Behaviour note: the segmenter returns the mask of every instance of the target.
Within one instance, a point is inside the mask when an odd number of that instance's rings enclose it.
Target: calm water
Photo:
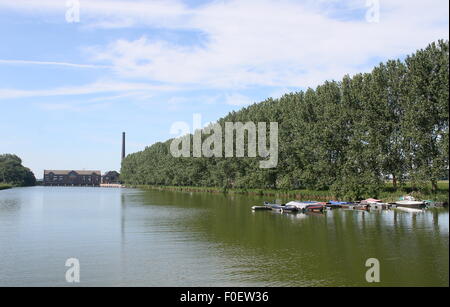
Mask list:
[[[388,211],[367,213],[355,211],[334,210],[322,215],[296,215],[267,212],[251,212],[250,206],[261,203],[262,199],[247,197],[122,189],[33,187],[0,191],[0,286],[65,286],[66,259],[74,257],[79,259],[81,266],[81,285],[88,286],[367,286],[365,279],[365,261],[369,258],[379,258],[381,265],[381,286],[449,286],[449,215],[447,209],[436,210],[417,215]]]

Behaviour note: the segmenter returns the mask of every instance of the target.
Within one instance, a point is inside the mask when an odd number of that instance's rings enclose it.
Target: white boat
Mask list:
[[[365,205],[378,204],[382,203],[382,201],[377,199],[371,198],[363,200],[359,203]]]
[[[410,208],[406,207],[404,207],[398,206],[400,207],[396,207],[396,209],[402,211],[412,213],[422,213],[423,211],[419,209]]]
[[[407,200],[401,200],[396,202],[397,205],[405,207],[419,207],[423,205],[424,205],[424,203],[423,201]]]
[[[290,202],[285,205],[287,206],[291,206],[297,208],[298,210],[302,210],[306,209],[307,206],[311,205],[311,203],[305,203],[293,201]]]

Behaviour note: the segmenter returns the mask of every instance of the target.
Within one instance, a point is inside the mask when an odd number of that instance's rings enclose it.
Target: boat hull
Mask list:
[[[306,207],[306,211],[311,212],[323,212],[324,208],[325,208],[326,204],[313,204],[315,205],[310,205]]]
[[[415,201],[405,200],[403,201],[398,201],[397,200],[396,205],[403,207],[410,208],[423,208],[425,205],[425,203],[421,201]]]

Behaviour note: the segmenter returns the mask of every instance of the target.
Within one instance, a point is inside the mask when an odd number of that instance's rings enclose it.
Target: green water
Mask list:
[[[393,211],[369,212],[334,210],[321,215],[285,214],[270,212],[252,212],[249,207],[260,204],[264,199],[252,197],[122,189],[33,187],[0,191],[0,286],[72,286],[65,281],[65,259],[76,258],[80,261],[80,286],[449,286],[449,215],[447,209],[435,210],[417,215]],[[367,284],[365,263],[368,258],[377,258],[380,262],[380,284]]]

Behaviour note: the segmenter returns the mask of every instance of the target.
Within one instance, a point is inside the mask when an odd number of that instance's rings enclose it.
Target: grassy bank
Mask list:
[[[262,196],[266,196],[271,199],[276,198],[284,198],[300,200],[329,201],[337,198],[330,191],[298,190],[292,190],[288,191],[284,190],[264,189],[228,189],[212,187],[175,186],[163,186],[141,185],[134,186],[128,185],[127,187],[146,189],[166,191],[193,192],[210,193],[222,193],[248,195]],[[439,190],[435,193],[431,193],[431,188],[426,187],[420,191],[416,191],[411,185],[407,184],[401,188],[395,189],[393,188],[392,183],[387,183],[383,191],[381,191],[378,197],[387,202],[392,202],[407,194],[412,195],[418,199],[439,201],[442,202],[449,202],[449,181],[443,181],[439,183]]]
[[[13,186],[9,184],[0,184],[0,190],[3,190],[12,188]]]

